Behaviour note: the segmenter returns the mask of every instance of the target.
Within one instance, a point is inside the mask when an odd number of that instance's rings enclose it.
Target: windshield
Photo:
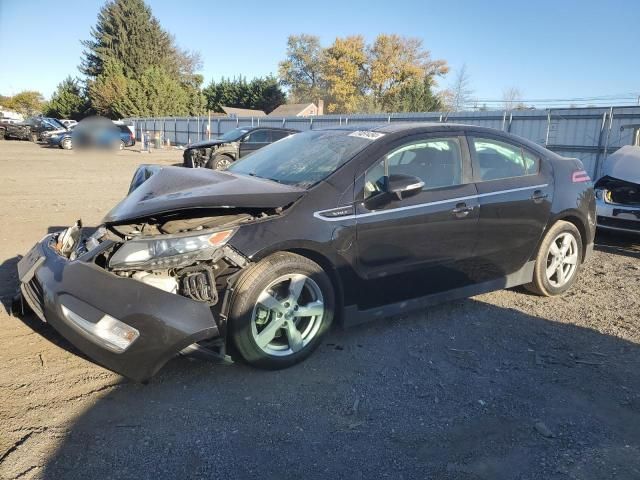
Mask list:
[[[251,175],[302,188],[308,188],[327,177],[356,154],[372,143],[372,139],[361,136],[354,136],[353,132],[342,130],[327,130],[325,131],[311,131],[297,134],[283,139],[259,150],[231,165],[227,170],[237,173]]]
[[[249,129],[247,128],[236,128],[226,133],[220,137],[220,140],[227,142],[232,142],[237,140],[249,131]]]

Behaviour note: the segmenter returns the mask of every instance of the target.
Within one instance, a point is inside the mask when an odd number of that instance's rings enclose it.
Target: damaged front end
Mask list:
[[[640,147],[628,146],[622,148],[610,156],[604,166],[604,175],[594,185],[596,195],[597,217],[597,224],[599,228],[629,232],[640,233]]]
[[[247,219],[246,215],[225,215],[226,222],[210,217],[197,222],[195,218],[130,225],[105,225],[97,229],[85,229],[79,223],[61,232],[47,236],[20,261],[18,267],[22,298],[41,319],[49,323],[81,351],[105,367],[137,381],[145,381],[158,371],[166,361],[177,354],[194,354],[225,361],[226,318],[223,306],[234,278],[249,262],[226,243],[235,231],[237,223]]]
[[[108,368],[137,381],[147,380],[176,354],[192,354],[228,361],[226,354],[227,306],[235,281],[251,262],[230,243],[239,229],[280,215],[304,193],[299,189],[245,176],[235,176],[229,173],[168,167],[158,169],[143,165],[134,177],[129,195],[110,211],[97,229],[84,228],[80,222],[64,231],[45,236],[17,265],[22,301],[86,355]]]

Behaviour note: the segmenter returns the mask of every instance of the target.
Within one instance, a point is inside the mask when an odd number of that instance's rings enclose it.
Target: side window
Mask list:
[[[540,161],[539,157],[527,151],[527,150],[523,149],[523,154],[526,171],[526,175],[538,174],[540,167]]]
[[[260,129],[262,130],[257,130],[250,133],[245,140],[246,143],[270,143],[270,131],[265,129]]]
[[[286,137],[290,135],[290,132],[289,132],[285,130],[272,130],[271,133],[271,141],[274,142]]]
[[[498,179],[523,176],[527,175],[527,168],[523,154],[522,149],[518,146],[491,139],[477,138],[473,138],[473,143],[480,171],[479,174],[481,180],[486,181]]]
[[[378,163],[369,169],[365,175],[365,199],[384,191],[387,177],[396,174],[412,175],[421,179],[425,183],[424,190],[457,185],[462,183],[462,161],[461,148],[457,138],[429,138],[408,143],[393,150],[389,153]]]

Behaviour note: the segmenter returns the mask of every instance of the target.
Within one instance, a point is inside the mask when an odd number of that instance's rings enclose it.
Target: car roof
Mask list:
[[[345,125],[337,127],[331,127],[326,130],[364,131],[372,131],[384,133],[393,133],[416,130],[427,131],[459,130],[496,131],[495,129],[468,124],[440,122],[392,122],[368,126],[364,125]]]
[[[427,133],[431,131],[436,132],[447,132],[449,131],[482,134],[486,134],[503,137],[506,140],[516,141],[530,148],[539,152],[546,151],[542,146],[522,137],[498,129],[468,124],[441,122],[400,122],[400,121],[369,126],[357,125],[345,125],[337,127],[326,128],[325,130],[362,131],[371,131],[394,135]]]

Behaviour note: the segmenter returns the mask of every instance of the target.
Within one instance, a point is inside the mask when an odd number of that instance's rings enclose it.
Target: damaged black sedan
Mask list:
[[[96,231],[78,225],[45,237],[18,264],[23,299],[44,320],[95,361],[134,380],[147,380],[173,355],[200,352],[224,359],[228,342],[250,364],[265,368],[283,368],[301,361],[316,348],[336,317],[346,325],[426,307],[436,302],[523,284],[541,295],[561,295],[576,282],[580,266],[592,249],[595,224],[595,199],[592,185],[579,160],[563,158],[523,139],[489,129],[449,124],[390,125],[368,130],[345,128],[305,132],[283,139],[231,165],[227,171],[194,170],[175,167],[143,167],[128,196],[109,213]]]
[[[188,168],[208,168],[216,170],[225,169],[235,161],[270,144],[299,132],[293,129],[260,127],[240,127],[227,132],[219,138],[199,141],[186,146],[183,155],[183,165]]]

